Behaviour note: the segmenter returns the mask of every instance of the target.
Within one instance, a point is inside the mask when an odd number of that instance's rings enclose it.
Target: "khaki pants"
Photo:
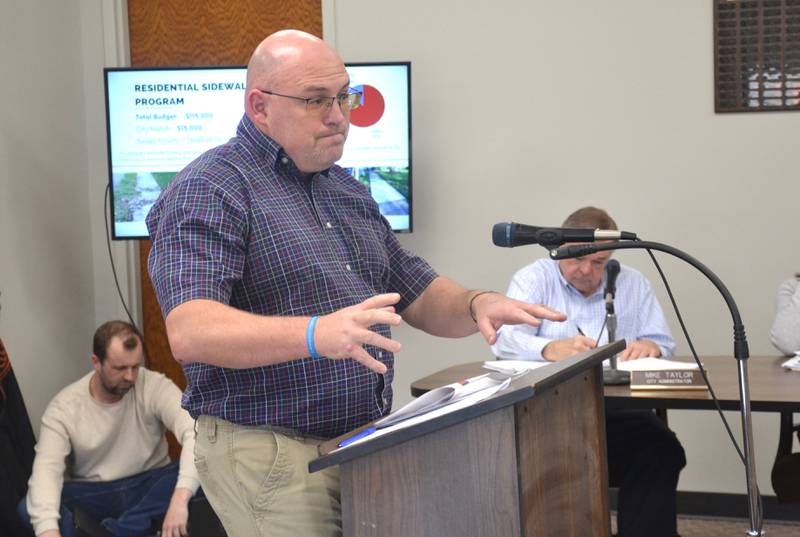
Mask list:
[[[338,467],[333,467],[314,473],[308,473],[308,463],[317,457],[318,440],[289,435],[266,427],[249,427],[237,425],[215,417],[201,415],[197,421],[197,437],[195,447],[195,461],[203,490],[223,524],[229,537],[266,537],[295,536],[324,537],[341,536],[341,518]]]

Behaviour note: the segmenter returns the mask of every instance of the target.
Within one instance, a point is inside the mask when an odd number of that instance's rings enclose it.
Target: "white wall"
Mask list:
[[[412,61],[414,233],[400,238],[404,245],[424,256],[441,272],[469,286],[504,290],[513,271],[546,253],[536,247],[501,250],[491,245],[490,227],[501,220],[556,226],[574,209],[590,203],[608,209],[622,228],[637,232],[643,238],[673,245],[699,258],[720,276],[736,298],[746,324],[752,355],[776,355],[767,338],[777,284],[800,267],[793,231],[797,229],[796,208],[800,187],[794,166],[800,113],[713,114],[713,19],[711,2],[664,2],[633,0],[611,2],[504,0],[492,2],[331,0],[323,3],[325,33],[346,61],[405,60]],[[681,477],[680,489],[744,493],[744,473],[716,415],[709,412],[672,412],[669,419],[688,452],[689,464]],[[674,259],[659,255],[700,354],[732,354],[732,324],[723,302],[700,274]],[[398,359],[396,401],[408,401],[410,381],[452,364],[489,358],[490,354],[477,335],[458,341],[436,339],[403,327],[394,333],[405,347]],[[759,482],[764,493],[771,493],[769,473],[777,444],[777,414],[754,416]],[[645,253],[627,251],[616,256],[650,276],[666,309],[669,305]],[[728,414],[735,430],[739,429],[738,413]],[[678,323],[671,323],[678,341]]]
[[[90,209],[86,192],[86,143],[79,13],[66,3],[20,2],[0,3],[0,47],[5,81],[0,86],[0,141],[0,261],[0,285],[3,310],[0,319],[0,336],[5,342],[35,427],[49,397],[38,393],[51,395],[68,380],[77,378],[88,349],[86,335],[91,335],[94,313],[91,243],[86,238],[90,230]]]
[[[384,3],[359,0],[323,1],[325,27],[346,60],[412,60],[415,233],[400,238],[405,245],[428,258],[439,271],[471,286],[503,290],[515,269],[544,253],[534,248],[500,250],[490,245],[491,224],[509,220],[535,224],[557,225],[573,208],[590,203],[607,208],[622,227],[693,253],[718,273],[736,297],[748,329],[752,355],[775,354],[767,339],[776,285],[800,266],[792,231],[797,229],[795,205],[800,189],[790,160],[800,121],[798,113],[715,115],[713,109],[712,13],[710,3],[621,0],[597,5],[585,2],[499,1],[486,4],[445,0]],[[44,407],[57,390],[89,369],[90,337],[97,323],[123,315],[107,262],[102,209],[106,178],[102,67],[125,64],[124,1],[82,0],[77,3],[14,0],[0,3],[0,63],[6,76],[0,87],[0,195],[0,335],[8,348],[36,430]],[[679,485],[685,490],[744,492],[743,474],[716,418],[708,412],[671,412],[671,421],[691,459]],[[664,265],[701,354],[731,354],[731,323],[718,296],[696,272],[665,258]],[[398,359],[397,402],[405,402],[411,380],[459,362],[490,357],[479,337],[442,341],[403,327],[394,333],[405,347]],[[756,447],[761,488],[770,494],[769,472],[777,438],[777,416],[755,415]],[[112,245],[125,293],[136,287],[135,248],[129,243]],[[624,252],[618,258],[654,276],[644,254]]]
[[[13,0],[0,3],[0,63],[4,75],[0,90],[0,281],[0,335],[6,345],[36,432],[45,406],[58,390],[91,369],[91,337],[96,326],[107,319],[124,317],[113,283],[103,229],[103,193],[107,180],[102,67],[124,56],[124,33],[118,32],[120,16],[124,16],[123,0],[82,0],[78,2],[52,2],[44,0]],[[130,290],[128,266],[136,264],[131,244],[112,245],[124,291]]]

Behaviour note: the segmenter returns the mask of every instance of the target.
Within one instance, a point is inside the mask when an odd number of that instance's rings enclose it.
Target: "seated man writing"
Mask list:
[[[605,266],[612,254],[609,250],[578,258],[558,261],[540,259],[517,272],[510,283],[508,296],[517,300],[546,303],[567,314],[568,322],[554,323],[545,320],[538,326],[503,326],[493,347],[494,354],[502,359],[533,360],[561,360],[608,342],[607,332],[599,333],[604,324],[605,312],[603,289],[605,282]],[[676,512],[676,489],[680,471],[686,465],[684,452],[674,433],[650,411],[606,411],[606,432],[610,483],[619,486],[618,513],[619,537],[674,537],[677,531]],[[619,355],[621,360],[649,357],[668,357],[673,353],[675,345],[661,309],[648,281],[638,272],[622,265],[616,284],[617,339],[626,339],[627,348]],[[614,220],[603,210],[586,206],[570,215],[562,225],[567,228],[617,229]]]
[[[112,535],[135,536],[151,534],[152,520],[163,517],[162,533],[163,537],[179,537],[187,534],[188,502],[200,485],[193,462],[194,422],[180,404],[181,392],[175,384],[160,373],[152,372],[143,367],[145,354],[140,333],[133,325],[120,321],[112,321],[99,326],[94,336],[92,362],[95,370],[60,391],[49,404],[43,416],[27,498],[20,503],[19,512],[24,521],[30,523],[38,537],[76,536],[71,512],[77,508],[99,521]],[[170,462],[165,434],[165,429],[171,430],[183,447],[180,461]]]

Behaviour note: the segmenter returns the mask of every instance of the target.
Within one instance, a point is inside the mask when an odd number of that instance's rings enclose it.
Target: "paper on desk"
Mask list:
[[[618,361],[617,368],[623,371],[649,371],[672,370],[695,370],[699,369],[696,363],[692,362],[684,362],[671,360],[660,358],[647,357],[634,360]]]
[[[418,416],[407,419],[393,425],[377,430],[373,433],[338,449],[346,449],[350,447],[373,439],[403,428],[418,424],[437,417],[468,407],[481,401],[508,387],[511,381],[510,377],[498,385],[492,386],[476,392],[452,403]]]
[[[495,360],[491,361],[484,361],[483,368],[503,373],[511,376],[515,376],[529,371],[541,367],[548,365],[553,362],[541,361],[517,360]]]
[[[798,351],[795,357],[789,359],[782,363],[782,367],[791,370],[796,371],[800,371],[800,351]]]

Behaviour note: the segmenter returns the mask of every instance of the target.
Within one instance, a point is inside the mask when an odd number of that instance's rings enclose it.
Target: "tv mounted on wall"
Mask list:
[[[160,193],[181,169],[204,151],[226,142],[234,136],[243,111],[246,69],[240,66],[231,67],[109,68],[104,69],[109,176],[111,189],[112,234],[114,239],[148,239],[145,217]],[[362,105],[351,112],[351,126],[342,157],[338,163],[369,188],[382,213],[396,232],[412,231],[410,62],[346,63],[352,86],[362,92]]]

